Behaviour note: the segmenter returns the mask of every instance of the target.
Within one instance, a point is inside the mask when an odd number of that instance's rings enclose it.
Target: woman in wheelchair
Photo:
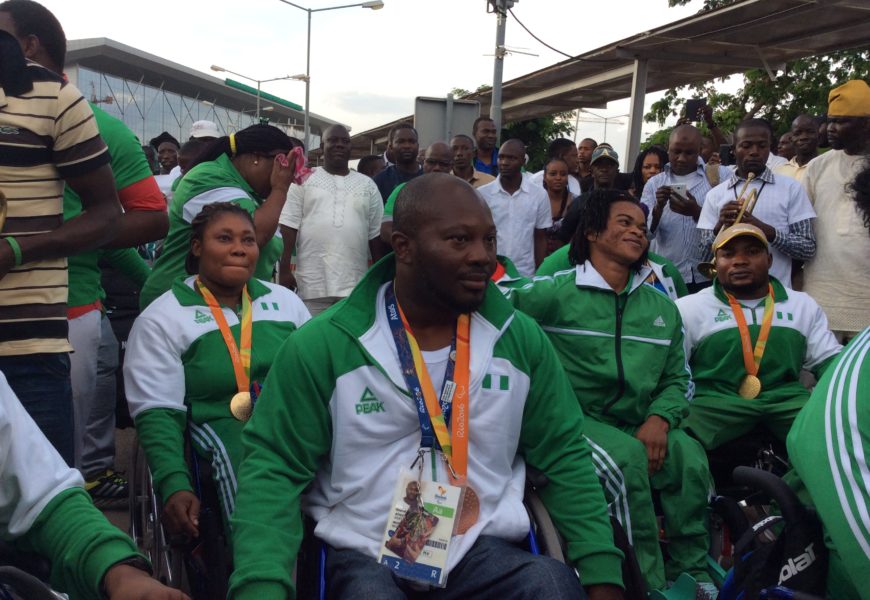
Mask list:
[[[147,307],[135,321],[128,342],[124,371],[127,399],[152,475],[155,488],[164,504],[164,521],[170,533],[199,536],[199,500],[194,494],[189,467],[185,460],[185,432],[189,428],[192,450],[211,464],[225,525],[233,511],[236,488],[236,472],[242,457],[241,432],[255,405],[259,389],[283,340],[311,317],[299,298],[287,289],[252,277],[259,254],[253,220],[247,211],[232,202],[208,204],[194,219],[186,268],[191,277],[177,279],[169,290]]]

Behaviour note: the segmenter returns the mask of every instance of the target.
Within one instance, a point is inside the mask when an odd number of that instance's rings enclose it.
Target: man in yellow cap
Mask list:
[[[818,216],[815,225],[817,244],[816,256],[805,266],[805,290],[815,298],[826,312],[832,328],[842,340],[852,337],[870,324],[870,236],[859,213],[849,186],[863,167],[870,152],[870,87],[864,80],[852,80],[830,91],[826,133],[833,149],[811,161],[807,167],[804,184]]]
[[[677,300],[685,331],[685,350],[693,375],[695,393],[684,425],[709,450],[748,433],[761,423],[783,442],[795,418],[810,396],[799,380],[801,369],[808,369],[820,376],[842,348],[827,327],[827,320],[821,308],[808,294],[789,289],[768,273],[773,260],[767,238],[758,227],[743,222],[720,230],[712,245],[716,275],[713,286]]]

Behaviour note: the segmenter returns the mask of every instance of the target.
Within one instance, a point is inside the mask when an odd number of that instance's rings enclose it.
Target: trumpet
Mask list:
[[[758,199],[757,189],[751,190],[748,197],[744,198],[747,190],[751,182],[755,177],[755,173],[749,172],[746,180],[740,192],[738,201],[742,204],[738,212],[732,225],[739,224],[747,213],[751,215],[754,209]],[[710,279],[715,278],[716,274],[715,262],[700,262],[697,267],[698,271],[704,276]]]
[[[751,182],[755,177],[755,173],[749,172],[745,183],[739,196],[739,200],[741,203],[741,207],[735,219],[733,224],[739,223],[747,212],[751,215],[757,202],[758,197],[756,188],[750,191],[748,198],[744,199],[745,193]]]

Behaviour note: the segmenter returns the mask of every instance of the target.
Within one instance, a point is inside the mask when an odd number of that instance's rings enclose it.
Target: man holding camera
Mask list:
[[[696,226],[706,194],[713,188],[703,161],[699,158],[702,139],[700,131],[692,125],[684,124],[676,127],[670,135],[668,149],[668,163],[662,172],[652,177],[644,187],[641,202],[649,208],[649,237],[651,241],[650,250],[672,261],[678,268],[690,292],[693,293],[709,285],[709,280],[696,269],[700,261],[698,250],[699,234]],[[719,166],[719,180],[726,181],[731,175],[729,168]]]

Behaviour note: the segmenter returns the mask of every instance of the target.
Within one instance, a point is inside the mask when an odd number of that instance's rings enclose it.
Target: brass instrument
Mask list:
[[[741,202],[741,207],[731,226],[740,223],[743,218],[747,213],[751,215],[757,202],[758,196],[756,189],[751,190],[748,197],[744,199],[744,196],[751,182],[755,177],[755,173],[749,172],[739,195],[738,202]],[[710,279],[714,279],[716,275],[715,262],[702,262],[697,266],[698,272]]]

